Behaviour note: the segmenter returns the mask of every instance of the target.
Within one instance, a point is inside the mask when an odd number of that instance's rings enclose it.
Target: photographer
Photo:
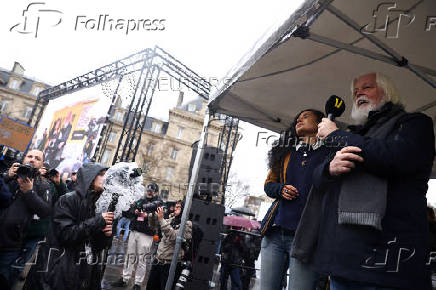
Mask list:
[[[38,171],[42,167],[43,161],[43,153],[38,150],[32,150],[28,152],[23,161],[24,166],[18,163],[13,163],[9,170],[3,175],[4,179],[13,195],[11,204],[6,208],[0,211],[0,254],[0,274],[8,283],[8,287],[12,287],[28,259],[31,257],[38,243],[46,235],[48,224],[48,217],[51,212],[51,191],[48,182],[42,179]]]
[[[121,287],[126,287],[133,273],[136,267],[134,285],[133,289],[140,289],[140,285],[142,284],[147,273],[150,269],[150,265],[147,261],[151,255],[151,250],[153,242],[153,236],[158,233],[158,224],[153,213],[162,202],[157,195],[159,189],[156,183],[152,183],[147,186],[145,197],[139,200],[131,207],[130,212],[132,218],[130,226],[130,232],[128,241],[127,252],[124,261],[124,266],[122,276],[118,281],[112,283],[112,286]]]
[[[181,221],[181,214],[183,210],[183,202],[180,200],[175,203],[174,217],[169,219],[164,219],[164,211],[162,207],[159,207],[156,212],[163,236],[161,241],[158,246],[156,258],[153,263],[146,289],[159,289],[164,290],[168,278],[170,266],[174,252],[176,239]],[[185,240],[191,240],[192,236],[192,222],[188,221],[185,228],[184,237]],[[182,269],[180,263],[184,253],[183,248],[179,253],[178,262],[175,273],[175,277],[179,277]]]
[[[66,182],[67,187],[68,191],[69,192],[75,190],[75,189],[77,182],[77,172],[72,172],[71,175],[71,179],[67,179]]]
[[[53,206],[61,196],[68,192],[68,190],[66,184],[61,180],[59,171],[55,169],[50,169],[52,170],[49,170],[47,175],[50,182],[51,183],[54,194],[52,200]]]

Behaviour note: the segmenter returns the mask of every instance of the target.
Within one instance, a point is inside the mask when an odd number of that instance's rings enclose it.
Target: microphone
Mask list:
[[[332,95],[327,101],[325,105],[325,111],[328,117],[331,121],[334,121],[336,117],[338,117],[342,115],[342,114],[345,110],[345,103],[342,98],[339,97],[335,95]]]

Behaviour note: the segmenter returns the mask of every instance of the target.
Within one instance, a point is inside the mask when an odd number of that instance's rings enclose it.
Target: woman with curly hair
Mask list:
[[[318,274],[310,270],[308,266],[290,256],[291,247],[296,230],[310,190],[312,185],[312,171],[327,157],[328,151],[316,137],[318,126],[324,116],[322,112],[312,109],[306,109],[299,113],[288,130],[284,132],[268,153],[268,160],[269,172],[263,188],[268,196],[276,199],[263,221],[262,233],[263,237],[261,251],[261,290],[268,290],[282,289],[282,282],[289,266],[290,272],[288,289],[315,289],[318,278]]]

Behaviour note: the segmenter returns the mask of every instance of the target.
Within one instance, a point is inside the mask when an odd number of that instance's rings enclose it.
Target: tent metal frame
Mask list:
[[[314,63],[342,50],[363,56],[371,59],[385,62],[389,64],[407,69],[433,88],[436,88],[436,82],[432,77],[436,76],[436,70],[421,65],[411,64],[406,57],[401,55],[383,42],[372,35],[363,33],[362,28],[352,19],[344,13],[332,5],[335,0],[306,0],[301,9],[297,11],[274,33],[265,42],[231,77],[231,82],[225,87],[218,91],[212,99],[210,109],[219,112],[219,101],[223,95],[231,93],[229,90],[231,86],[237,82],[245,82],[254,80],[260,78],[268,77],[293,70],[306,65],[303,65],[248,78],[241,79],[241,76],[256,62],[262,57],[288,40],[293,37],[304,38],[336,48],[336,50],[311,61],[307,65]],[[344,43],[319,35],[310,32],[310,27],[319,17],[324,11],[328,11],[361,35],[360,38],[350,43]],[[354,45],[363,39],[366,39],[386,53],[386,55],[380,54]],[[436,100],[415,109],[415,111],[420,112],[424,111],[436,106]],[[419,1],[404,11],[411,12],[423,2]],[[275,123],[281,121],[271,117],[264,113],[261,113],[269,119],[274,119]],[[395,18],[390,20],[389,24],[397,20]],[[252,107],[249,103],[239,100],[243,103]],[[225,113],[238,117],[230,112]],[[250,122],[248,118],[242,117]],[[254,108],[258,113],[259,109]]]

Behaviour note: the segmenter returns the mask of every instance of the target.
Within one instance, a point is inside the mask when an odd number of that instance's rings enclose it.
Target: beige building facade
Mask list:
[[[15,119],[24,123],[26,123],[30,116],[38,94],[43,90],[49,87],[49,85],[44,83],[24,76],[25,71],[22,65],[17,62],[15,62],[11,71],[0,68],[0,113],[5,116]]]

